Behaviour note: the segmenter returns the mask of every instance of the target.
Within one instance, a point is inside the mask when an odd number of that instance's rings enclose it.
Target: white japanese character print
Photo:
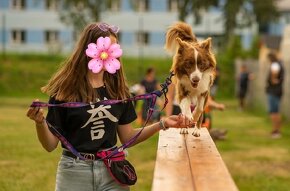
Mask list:
[[[94,108],[95,106],[96,105],[92,104],[90,105],[92,109],[86,111],[91,114],[91,116],[88,120],[81,128],[85,128],[89,123],[93,123],[93,125],[91,128],[91,139],[93,140],[100,139],[104,136],[105,132],[105,128],[103,119],[108,118],[106,119],[110,119],[112,122],[116,122],[119,120],[107,110],[111,108],[111,105],[101,105],[96,108]],[[107,98],[104,98],[104,100],[107,100]]]

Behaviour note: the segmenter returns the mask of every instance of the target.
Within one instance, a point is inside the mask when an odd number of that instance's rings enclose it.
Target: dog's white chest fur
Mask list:
[[[203,111],[205,102],[206,102],[208,92],[209,92],[212,81],[213,76],[211,71],[207,71],[202,74],[202,75],[197,87],[196,88],[192,87],[191,81],[189,77],[187,76],[182,77],[179,81],[180,85],[180,87],[184,87],[184,91],[188,91],[188,95],[180,100],[180,106],[182,114],[186,116],[188,118],[196,122],[199,120],[200,116]],[[199,136],[199,128],[195,127],[194,129],[194,133],[192,133],[196,136]],[[191,109],[191,105],[192,105],[196,106],[192,113]]]

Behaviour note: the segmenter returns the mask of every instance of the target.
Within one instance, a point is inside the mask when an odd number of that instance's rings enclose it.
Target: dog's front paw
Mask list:
[[[180,134],[188,134],[188,128],[181,128],[180,130]]]
[[[193,131],[192,135],[196,137],[199,137],[200,135],[200,128],[199,128],[195,126],[193,129]]]

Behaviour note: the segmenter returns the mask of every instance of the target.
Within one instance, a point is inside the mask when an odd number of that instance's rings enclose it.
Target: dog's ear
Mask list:
[[[210,37],[200,43],[200,47],[206,49],[206,50],[210,50],[211,48],[211,43],[212,45],[211,40],[212,40]]]
[[[178,37],[176,39],[177,43],[178,41],[179,46],[178,50],[178,54],[182,54],[184,50],[185,44],[186,46],[186,42],[185,42]]]

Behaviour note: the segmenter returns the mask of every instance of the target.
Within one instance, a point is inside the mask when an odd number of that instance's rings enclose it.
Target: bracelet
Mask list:
[[[164,130],[164,131],[169,129],[169,127],[166,127],[164,123],[163,119],[160,119],[159,124],[160,129]]]

